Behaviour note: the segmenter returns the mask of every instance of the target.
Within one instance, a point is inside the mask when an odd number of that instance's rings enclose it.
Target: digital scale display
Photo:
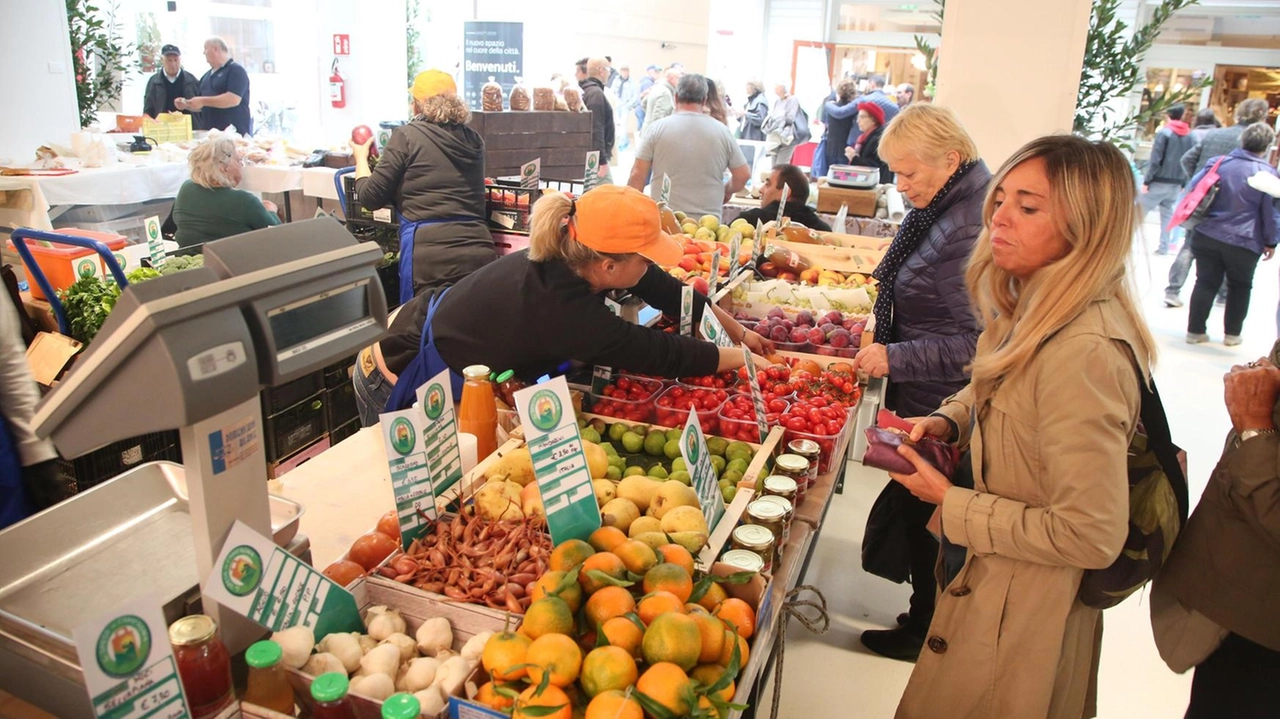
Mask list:
[[[368,295],[369,282],[361,281],[332,289],[282,306],[269,311],[267,317],[277,351],[277,359],[281,361],[297,356],[350,333],[369,327],[375,323],[371,313]]]

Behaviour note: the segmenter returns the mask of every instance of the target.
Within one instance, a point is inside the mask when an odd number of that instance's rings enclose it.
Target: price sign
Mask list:
[[[741,271],[742,267],[739,260],[741,249],[742,236],[740,232],[734,232],[730,240],[730,249],[729,256],[730,260],[729,271],[729,278],[736,276]]]
[[[682,287],[681,302],[680,329],[681,336],[691,336],[693,327],[694,290],[691,286],[686,284]]]
[[[786,205],[789,199],[791,186],[784,184],[782,188],[778,211],[776,219],[776,223],[775,232],[781,229],[782,222],[784,218]]]
[[[748,371],[752,396],[761,445],[765,442],[769,431],[766,419],[766,408],[762,391],[760,387],[754,362],[749,348],[743,345],[742,349],[744,356],[744,365]]]
[[[95,716],[100,718],[183,719],[191,716],[172,652],[160,601],[155,596],[146,596],[78,626],[72,632]]]
[[[697,416],[697,412],[690,412],[688,420],[681,436],[681,454],[691,475],[692,485],[696,492],[708,527],[713,528],[725,512],[725,506],[710,458],[710,453]]]
[[[758,219],[756,225],[753,248],[753,261],[758,268],[762,256],[764,255],[765,246],[766,245],[762,222]]]
[[[709,304],[704,310],[699,328],[703,338],[719,347],[732,348],[734,344]]]
[[[845,233],[847,228],[848,204],[843,203],[833,219],[832,228],[834,232]]]
[[[514,398],[526,435],[535,475],[542,497],[553,546],[572,538],[584,539],[601,526],[601,518],[567,382],[560,376],[543,383],[516,392]]]
[[[521,169],[521,187],[527,189],[538,189],[540,181],[540,167],[541,159],[537,158],[524,164]]]
[[[379,418],[390,474],[396,509],[398,514],[403,545],[406,549],[413,541],[426,533],[432,521],[436,519],[435,494],[431,479],[431,473],[424,444],[425,420],[420,409],[411,408],[401,411],[381,414]]]
[[[711,265],[709,287],[709,295],[713,297],[719,284],[720,270],[723,259],[721,250],[717,249],[713,254]]]
[[[595,188],[600,182],[599,172],[600,166],[600,151],[587,152],[584,169],[584,192]]]
[[[423,436],[432,489],[436,496],[444,493],[461,479],[463,474],[450,372],[445,370],[420,387],[416,392],[420,411],[425,415],[427,422]]]
[[[660,189],[659,201],[661,204],[669,206],[671,187],[671,181],[668,175],[664,173],[661,180]]]
[[[161,226],[159,216],[150,216],[144,222],[144,226],[150,254],[150,258],[153,268],[158,269],[163,266],[165,259],[165,254],[161,232]]]
[[[601,394],[604,388],[611,382],[613,375],[613,371],[611,367],[600,365],[595,365],[593,373],[592,388],[592,393],[597,395]],[[605,298],[605,305],[609,309],[617,316],[621,314],[621,305],[611,299]]]
[[[239,520],[230,531],[212,571],[202,586],[202,592],[223,606],[274,632],[299,625],[310,627],[318,638],[334,632],[362,631],[364,627],[355,601],[351,594],[305,562],[274,544],[273,540],[259,534]]]

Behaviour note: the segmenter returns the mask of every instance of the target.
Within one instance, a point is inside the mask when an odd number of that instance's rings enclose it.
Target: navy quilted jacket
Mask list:
[[[887,347],[890,383],[887,405],[902,417],[925,416],[937,410],[943,400],[966,386],[970,378],[966,370],[974,354],[979,331],[977,321],[971,309],[964,276],[969,255],[982,229],[982,206],[992,174],[982,161],[960,181],[946,199],[946,207],[923,243],[902,265],[895,282],[894,329]]]

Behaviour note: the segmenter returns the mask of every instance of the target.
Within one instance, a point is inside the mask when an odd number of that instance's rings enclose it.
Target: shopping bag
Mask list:
[[[1193,219],[1196,225],[1207,213],[1215,200],[1218,189],[1219,176],[1217,170],[1226,156],[1222,156],[1191,190],[1183,196],[1176,207],[1167,229],[1169,231]]]

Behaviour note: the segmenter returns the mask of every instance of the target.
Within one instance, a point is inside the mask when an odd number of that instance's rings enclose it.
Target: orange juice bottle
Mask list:
[[[489,378],[490,369],[483,365],[472,365],[463,370],[465,381],[458,415],[459,431],[474,435],[477,440],[477,458],[481,461],[495,452],[497,448],[496,434],[497,420],[494,387]]]

